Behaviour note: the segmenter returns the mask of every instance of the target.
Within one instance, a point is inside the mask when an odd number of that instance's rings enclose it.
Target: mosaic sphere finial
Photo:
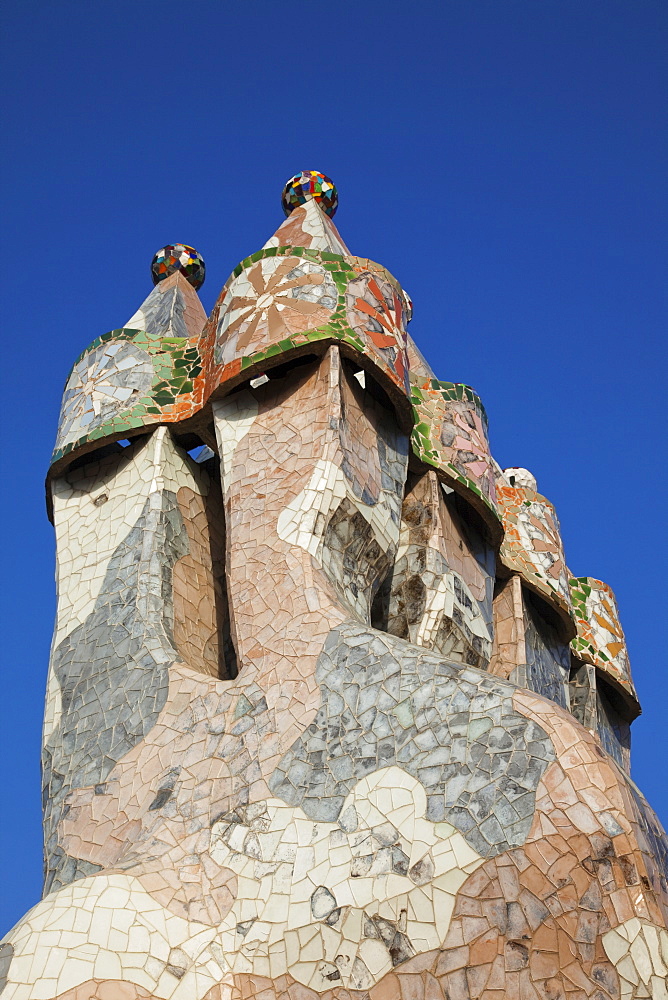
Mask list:
[[[201,287],[205,279],[205,264],[203,258],[194,248],[184,244],[166,245],[156,253],[151,264],[151,272],[154,285],[164,280],[176,271],[180,271],[189,283],[197,290]]]
[[[512,487],[527,488],[537,493],[537,483],[535,478],[531,472],[525,468],[521,467],[510,467],[503,470],[504,474]]]
[[[282,193],[282,206],[287,217],[295,208],[306,203],[310,199],[316,200],[325,213],[331,218],[335,214],[338,204],[338,192],[332,180],[324,174],[317,171],[303,171],[291,178],[286,184]]]

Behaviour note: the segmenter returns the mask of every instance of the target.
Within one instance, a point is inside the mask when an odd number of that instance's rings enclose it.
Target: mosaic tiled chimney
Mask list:
[[[628,1000],[668,997],[667,836],[629,776],[629,725],[639,710],[614,596],[604,582],[569,574],[555,510],[525,469],[500,469],[490,454],[486,409],[470,386],[438,380],[406,332],[413,305],[397,280],[382,265],[351,255],[333,223],[337,190],[323,174],[308,171],[291,179],[282,196],[287,219],[266,244],[236,267],[207,319],[197,295],[205,267],[197,251],[180,243],[162,248],[153,261],[154,289],[126,326],[102,335],[77,359],[67,382],[47,493],[57,537],[58,607],[44,723],[45,896],[6,938],[0,954],[5,996],[14,1000]]]

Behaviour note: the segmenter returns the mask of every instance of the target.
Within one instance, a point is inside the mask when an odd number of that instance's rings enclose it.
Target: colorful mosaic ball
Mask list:
[[[205,264],[203,258],[194,248],[184,244],[166,245],[156,253],[152,261],[151,268],[153,283],[156,285],[167,278],[176,271],[180,271],[191,285],[197,290],[203,285],[205,278]]]
[[[284,187],[282,194],[282,206],[287,217],[295,208],[306,203],[310,199],[316,200],[325,213],[330,217],[334,217],[338,204],[338,193],[336,187],[329,177],[317,171],[303,171],[291,178]]]

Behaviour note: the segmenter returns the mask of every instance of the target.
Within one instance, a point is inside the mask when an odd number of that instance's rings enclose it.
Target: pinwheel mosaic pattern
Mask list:
[[[151,356],[137,344],[130,341],[106,341],[88,352],[76,363],[65,388],[61,412],[59,431],[56,447],[60,449],[84,436],[88,435],[105,422],[111,421],[116,414],[130,407],[132,398],[141,398],[146,395],[153,381],[153,366]]]
[[[55,450],[51,462],[57,462],[83,444],[119,435],[123,432],[135,432],[148,423],[155,423],[157,419],[176,419],[191,415],[195,408],[192,398],[194,384],[202,372],[199,354],[195,345],[184,338],[159,336],[143,331],[120,329],[102,335],[76,362],[65,388]]]
[[[407,413],[408,369],[406,354],[405,303],[398,285],[378,264],[372,272],[356,258],[346,258],[334,253],[289,247],[268,247],[242,262],[227,283],[212,314],[216,319],[213,357],[215,368],[212,372],[211,390],[218,384],[271,358],[305,346],[335,340],[341,341],[369,359],[379,371],[381,382],[385,382],[399,401],[404,400]]]
[[[372,273],[363,273],[349,282],[346,292],[347,319],[350,326],[364,341],[371,341],[381,355],[385,357],[400,381],[408,388],[408,373],[405,361],[406,343],[406,303],[393,284]]]
[[[237,356],[254,354],[269,344],[278,343],[297,334],[325,325],[337,306],[338,292],[331,274],[321,264],[298,257],[268,257],[258,261],[234,280],[222,303],[217,335],[216,363],[231,363]]]

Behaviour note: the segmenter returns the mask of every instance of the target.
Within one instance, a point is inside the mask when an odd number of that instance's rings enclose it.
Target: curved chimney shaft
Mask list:
[[[217,536],[216,485],[176,446],[168,429],[161,427],[126,449],[118,447],[67,472],[53,482],[54,519],[58,544],[57,569],[59,597],[48,685],[44,729],[43,770],[45,802],[45,861],[47,890],[91,871],[90,861],[77,862],[63,847],[58,827],[70,809],[72,790],[93,786],[101,788],[120,760],[136,747],[154,726],[168,698],[170,668],[180,661],[204,676],[223,676],[219,613],[221,594],[215,567],[222,555],[222,538]]]
[[[400,432],[391,411],[361,386],[348,362],[342,362],[338,347],[333,345],[321,359],[295,367],[255,389],[247,387],[212,405],[220,456],[227,531],[227,578],[234,639],[240,671],[266,690],[270,704],[293,686],[304,694],[305,704],[317,705],[314,665],[330,630],[348,618],[368,625],[373,597],[394,561],[398,543],[401,506],[408,459],[408,437]]]

